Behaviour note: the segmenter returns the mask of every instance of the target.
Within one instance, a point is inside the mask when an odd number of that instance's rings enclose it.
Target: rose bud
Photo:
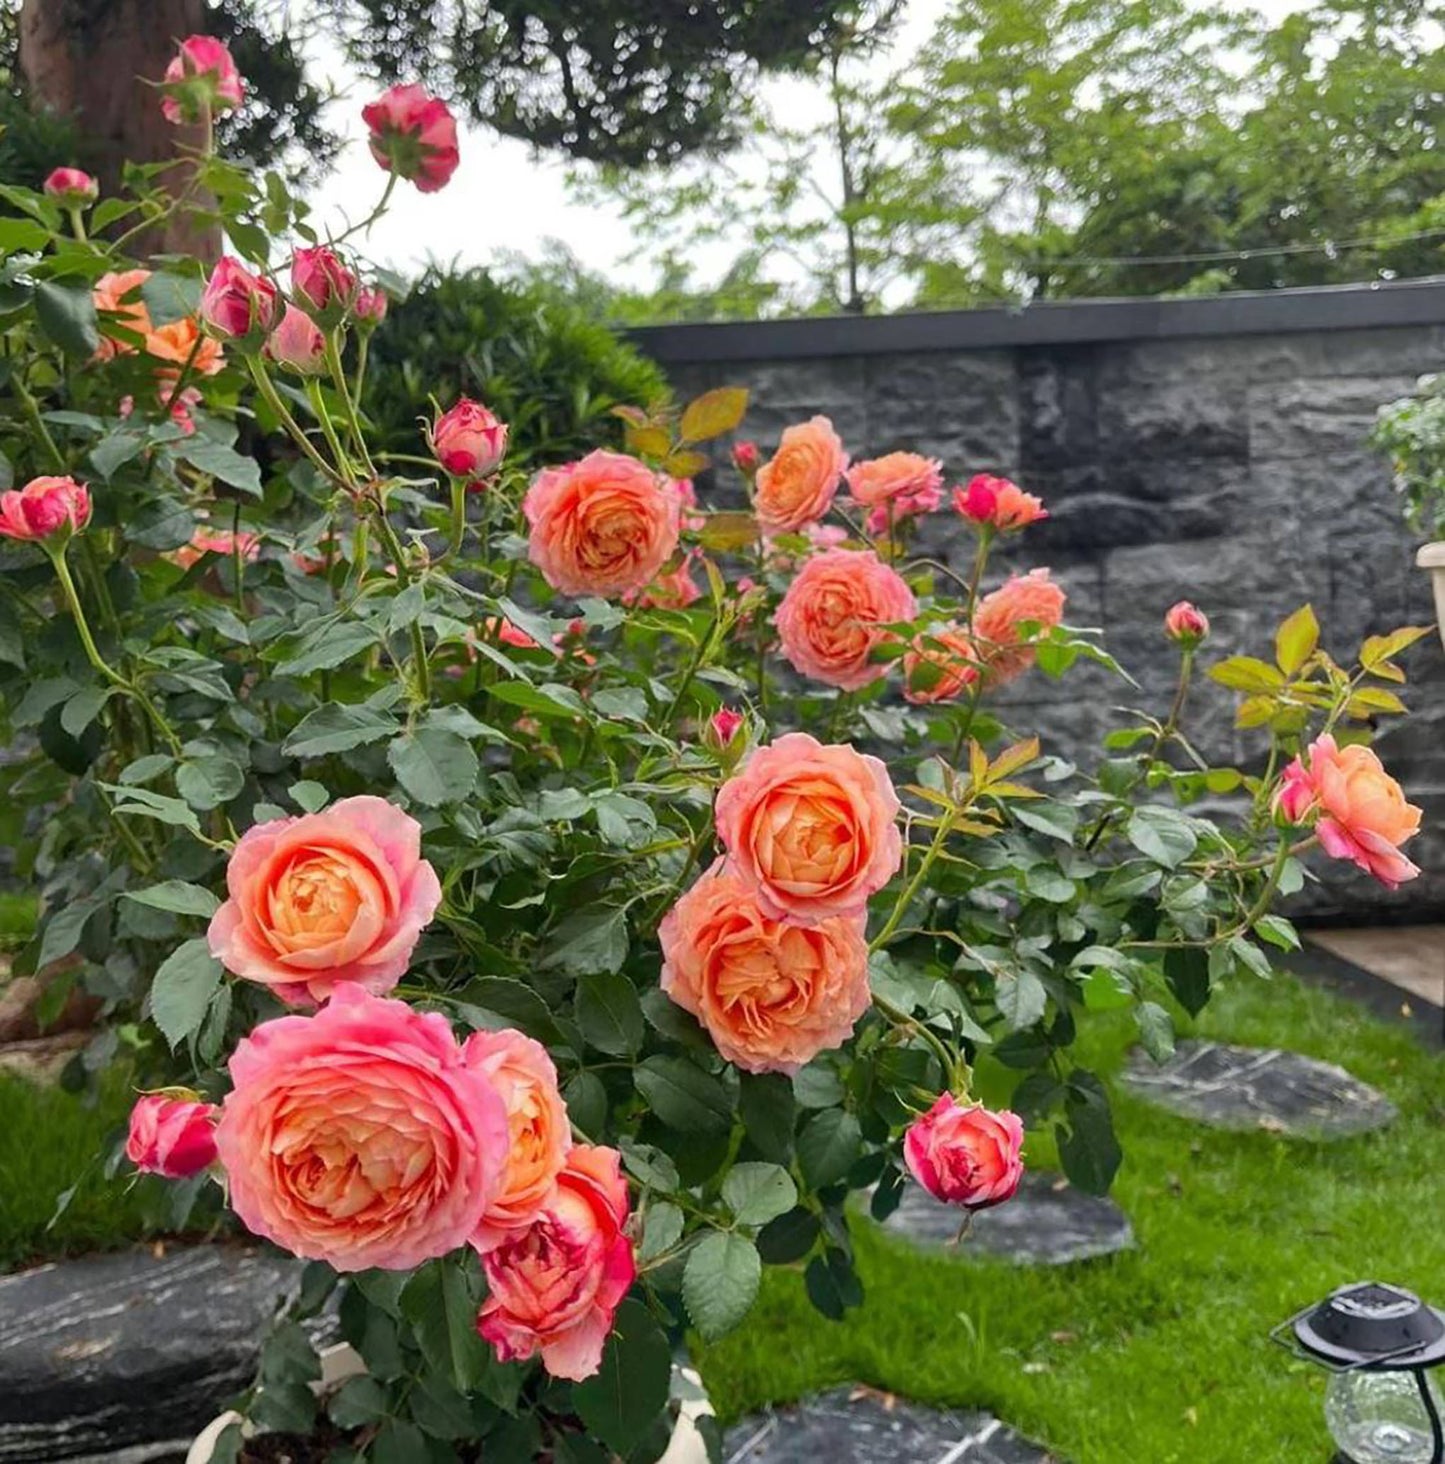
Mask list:
[[[359,328],[365,331],[373,330],[382,323],[386,316],[389,304],[389,298],[385,290],[378,286],[359,289],[352,305],[352,311]]]
[[[200,121],[202,117],[239,107],[244,100],[244,85],[229,50],[221,41],[207,35],[194,35],[180,43],[177,54],[168,65],[161,86],[163,115],[172,124]]]
[[[1167,637],[1185,647],[1194,647],[1208,636],[1210,628],[1208,618],[1189,601],[1180,601],[1169,609],[1164,619],[1164,628]]]
[[[436,418],[429,435],[432,452],[451,477],[467,480],[468,491],[479,491],[485,487],[485,479],[495,471],[505,455],[509,429],[483,404],[462,396],[451,408]]]
[[[334,250],[326,245],[296,249],[291,266],[292,293],[297,305],[324,326],[329,327],[338,323],[356,296],[358,283],[355,273],[346,266]]]
[[[95,202],[99,193],[99,185],[96,179],[82,170],[71,167],[57,167],[46,178],[43,185],[44,194],[66,209],[78,209],[86,207]]]
[[[430,96],[420,84],[392,86],[376,101],[363,108],[362,117],[370,131],[369,144],[373,156],[380,167],[414,183],[422,193],[436,192],[447,184],[459,164],[456,123],[444,101]]]
[[[756,443],[748,439],[735,443],[732,449],[732,460],[736,468],[745,475],[750,476],[756,472],[760,461],[760,453]]]
[[[953,494],[954,507],[963,517],[978,525],[991,525],[997,505],[997,496],[991,485],[991,480],[980,474],[972,480],[966,489],[960,486],[955,488]]]
[[[1012,1111],[993,1112],[980,1105],[961,1105],[951,1093],[943,1093],[928,1112],[914,1121],[904,1137],[904,1157],[912,1176],[937,1199],[973,1211],[997,1205],[1014,1197],[1024,1169],[1020,1154],[1024,1133],[1022,1122]]]
[[[1287,825],[1300,825],[1306,822],[1318,801],[1313,781],[1300,758],[1296,757],[1285,767],[1280,784],[1272,798],[1271,809],[1277,819]]]
[[[215,1124],[220,1111],[216,1106],[191,1098],[172,1097],[164,1093],[151,1093],[139,1098],[131,1112],[125,1153],[130,1162],[143,1172],[158,1174],[171,1179],[188,1178],[210,1167],[216,1160]]]
[[[1049,516],[1039,497],[1025,492],[1007,478],[981,474],[975,476],[966,488],[955,488],[953,496],[954,507],[963,517],[981,526],[986,525],[999,532],[1016,531]]]
[[[727,763],[732,763],[746,750],[749,739],[746,729],[746,719],[743,714],[731,708],[723,707],[713,714],[703,732],[703,744]]]
[[[91,516],[91,502],[87,488],[69,477],[46,476],[31,480],[21,489],[0,493],[0,537],[25,541],[66,540],[73,533],[84,529]]]
[[[324,368],[325,337],[319,326],[304,312],[293,305],[287,304],[280,322],[267,338],[263,353],[267,359],[303,375],[315,375]]]
[[[200,317],[213,335],[245,347],[257,345],[276,321],[279,310],[278,294],[275,285],[268,279],[254,275],[234,258],[224,256],[214,267],[202,295],[199,308]]]

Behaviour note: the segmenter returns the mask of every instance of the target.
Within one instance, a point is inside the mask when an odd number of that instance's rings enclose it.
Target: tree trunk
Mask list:
[[[104,197],[118,194],[125,162],[154,163],[176,158],[181,148],[199,149],[204,138],[200,125],[173,125],[164,119],[154,84],[161,79],[179,40],[205,29],[205,0],[24,0],[20,16],[19,61],[34,104],[74,118],[92,154]],[[175,214],[141,239],[138,252],[197,254],[207,263],[219,256],[219,230],[192,214]],[[167,186],[179,191],[189,175],[189,163],[179,162],[161,178]]]

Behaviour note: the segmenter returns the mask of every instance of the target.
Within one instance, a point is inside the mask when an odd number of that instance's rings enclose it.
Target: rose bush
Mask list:
[[[39,934],[16,965],[99,998],[108,1019],[68,1076],[81,1085],[122,1056],[149,1089],[111,1159],[176,1178],[176,1225],[200,1202],[310,1263],[246,1406],[258,1424],[304,1432],[320,1408],[376,1459],[584,1457],[587,1437],[630,1459],[656,1458],[665,1442],[671,1333],[719,1337],[747,1314],[765,1264],[800,1267],[815,1305],[834,1318],[862,1298],[848,1235],[854,1193],[885,1217],[910,1174],[963,1215],[1014,1193],[1026,1134],[1046,1127],[1072,1182],[1105,1191],[1120,1161],[1104,1087],[1070,1057],[1077,1031],[1095,1012],[1127,1008],[1156,1056],[1172,1049],[1173,1017],[1297,940],[1271,904],[1301,886],[1314,847],[1394,883],[1416,872],[1405,850],[1419,817],[1363,742],[1374,719],[1401,712],[1396,658],[1422,630],[1372,637],[1349,667],[1326,654],[1307,606],[1281,626],[1270,661],[1238,655],[1213,667],[1261,749],[1246,769],[1204,765],[1184,726],[1208,618],[1190,606],[1158,611],[1181,668],[1171,708],[1119,718],[1097,763],[1081,768],[1008,721],[992,693],[1010,678],[1063,675],[1080,656],[1119,670],[1093,635],[1066,625],[1067,589],[1042,566],[995,584],[990,549],[1047,512],[1007,479],[978,476],[944,510],[940,464],[906,453],[849,461],[850,426],[817,417],[788,428],[773,456],[742,442],[731,453],[748,509],[709,509],[747,398],[723,387],[685,405],[619,407],[627,447],[523,473],[508,462],[508,424],[478,400],[417,425],[407,449],[380,451],[362,407],[370,340],[392,326],[356,228],[324,238],[280,179],[202,153],[177,170],[132,170],[135,194],[97,202],[7,188],[0,290],[7,359],[0,430],[0,703],[16,756],[0,770],[7,830],[45,902]],[[383,187],[443,188],[457,164],[456,131],[444,103],[406,85],[365,111]],[[228,57],[188,41],[160,105],[203,118],[245,95]],[[129,258],[137,232],[175,210],[218,223],[229,244],[220,263]],[[339,1289],[339,1325],[369,1371],[318,1402],[304,1319]],[[966,572],[909,552],[919,515],[949,512]],[[978,1065],[1013,1096],[999,1113],[976,1101]]]

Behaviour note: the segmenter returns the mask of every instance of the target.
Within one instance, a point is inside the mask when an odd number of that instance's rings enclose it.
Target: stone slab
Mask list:
[[[1445,1007],[1445,925],[1376,928],[1314,929],[1307,932],[1306,939],[1399,988],[1410,995],[1435,1007]]]
[[[1184,1041],[1168,1062],[1158,1066],[1140,1048],[1132,1052],[1121,1079],[1133,1092],[1173,1112],[1226,1130],[1262,1129],[1308,1139],[1346,1137],[1384,1127],[1394,1120],[1397,1110],[1387,1098],[1340,1067],[1288,1051],[1242,1047],[1203,1041]]]
[[[863,1387],[841,1387],[789,1407],[777,1407],[746,1417],[726,1432],[723,1449],[724,1464],[886,1464],[1056,1464],[1056,1457],[1026,1440],[987,1412],[936,1410]]]
[[[297,1264],[256,1246],[171,1247],[158,1257],[150,1248],[85,1257],[0,1278],[0,1460],[2,1464],[148,1456],[122,1452],[191,1437],[233,1396],[251,1383],[267,1325],[298,1273]]]
[[[917,1184],[906,1184],[898,1209],[884,1222],[885,1228],[922,1246],[941,1248],[964,1259],[975,1253],[1028,1265],[1058,1265],[1110,1255],[1132,1246],[1135,1238],[1128,1218],[1112,1199],[1084,1194],[1052,1172],[1027,1171],[1017,1195],[1006,1204],[976,1213],[964,1240],[955,1246],[965,1212],[938,1201]]]

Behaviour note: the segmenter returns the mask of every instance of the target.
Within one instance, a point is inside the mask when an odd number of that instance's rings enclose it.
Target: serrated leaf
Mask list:
[[[319,707],[304,718],[287,737],[282,750],[289,756],[307,758],[347,751],[387,738],[396,732],[398,725],[394,717],[364,706],[348,706],[331,703]]]
[[[643,1012],[636,988],[628,978],[619,972],[593,974],[580,979],[576,999],[576,1018],[585,1040],[593,1047],[614,1057],[635,1054],[642,1044],[644,1032]]]
[[[710,512],[700,532],[700,538],[703,546],[715,552],[724,553],[735,552],[757,546],[760,529],[752,513],[737,511]]]
[[[781,1166],[769,1163],[744,1162],[735,1165],[725,1179],[722,1188],[722,1198],[738,1222],[748,1225],[763,1225],[792,1209],[797,1202],[797,1189],[791,1177]]]
[[[1300,948],[1300,940],[1293,924],[1283,917],[1275,915],[1265,915],[1256,921],[1253,928],[1258,936],[1283,950],[1292,951]]]
[[[634,1072],[634,1084],[659,1120],[680,1133],[723,1134],[731,1128],[732,1108],[727,1091],[719,1081],[685,1058],[654,1055],[646,1059]]]
[[[180,458],[192,466],[229,486],[258,497],[262,494],[259,465],[256,461],[215,440],[198,433],[181,440],[173,449]]]
[[[1015,972],[1001,973],[998,978],[995,1002],[1009,1030],[1016,1031],[1033,1026],[1044,1014],[1047,1004],[1047,991],[1039,977],[1025,967]]]
[[[550,934],[539,961],[542,969],[557,969],[578,977],[601,972],[620,971],[629,947],[625,909],[605,907],[591,907],[576,910],[562,920]]]
[[[1165,1062],[1175,1051],[1175,1038],[1173,1022],[1167,1010],[1156,1003],[1147,1001],[1140,1004],[1136,1012],[1136,1018],[1141,1038],[1145,1049],[1156,1062]]]
[[[186,760],[177,767],[175,777],[177,791],[192,808],[201,811],[213,809],[237,796],[245,786],[245,773],[234,760],[220,753]]]
[[[315,632],[306,638],[295,654],[275,668],[278,676],[300,676],[327,669],[333,669],[379,644],[376,632],[369,626],[352,621],[326,627],[324,632]]]
[[[62,286],[51,281],[41,281],[34,288],[33,301],[37,321],[47,337],[69,355],[89,357],[96,351],[100,342],[96,314],[91,291],[87,288]]]
[[[211,1001],[220,987],[223,972],[220,961],[212,956],[204,939],[194,939],[183,944],[167,958],[157,970],[150,991],[151,1016],[173,1050],[200,1029]]]
[[[682,1281],[683,1300],[689,1316],[705,1341],[719,1340],[740,1323],[750,1309],[757,1295],[761,1280],[761,1260],[754,1242],[736,1233],[713,1232],[702,1239],[689,1255]]]
[[[147,907],[187,916],[210,918],[220,906],[220,901],[212,892],[201,886],[179,880],[168,880],[142,889],[125,891],[125,898]]]
[[[796,1141],[798,1159],[803,1177],[812,1190],[820,1189],[843,1178],[858,1157],[861,1147],[861,1131],[857,1118],[843,1109],[829,1108],[819,1112],[803,1127]]]
[[[1283,687],[1285,678],[1277,668],[1259,659],[1245,656],[1237,656],[1228,659],[1210,668],[1208,673],[1211,679],[1228,688],[1250,693],[1276,693]]]
[[[1197,845],[1197,837],[1184,817],[1172,810],[1150,805],[1134,809],[1125,830],[1129,842],[1143,854],[1169,868],[1173,868],[1194,852]]]
[[[480,764],[476,753],[467,741],[455,733],[436,727],[423,727],[395,739],[388,746],[388,762],[405,791],[418,802],[430,807],[460,802],[470,794],[475,786]]]
[[[668,1403],[671,1375],[671,1350],[666,1336],[643,1304],[628,1299],[617,1309],[597,1373],[572,1387],[572,1404],[589,1431],[619,1455],[628,1456],[663,1413]]]

